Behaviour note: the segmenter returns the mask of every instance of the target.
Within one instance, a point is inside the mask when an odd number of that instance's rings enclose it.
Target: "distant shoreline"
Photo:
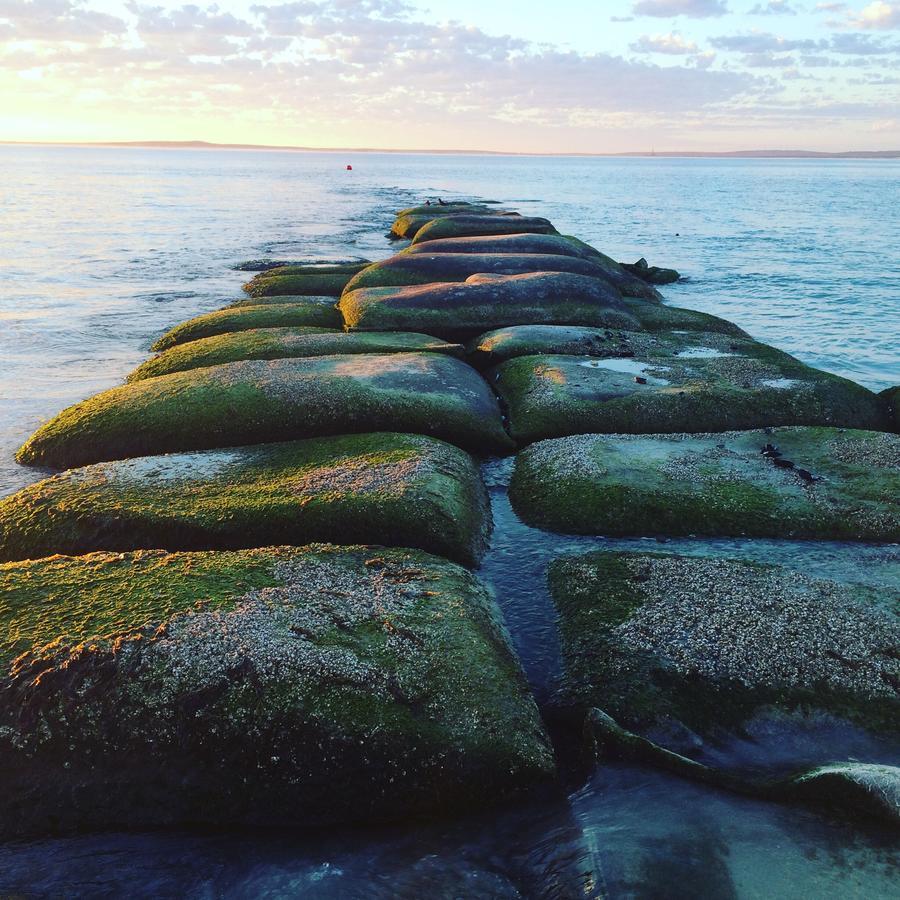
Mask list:
[[[523,152],[486,150],[381,148],[363,147],[354,148],[289,146],[249,144],[223,144],[198,141],[69,142],[10,141],[0,141],[0,146],[85,147],[107,148],[221,150],[284,152],[371,153],[399,154],[495,156],[634,158],[657,158],[814,159],[900,159],[900,150],[852,151],[831,152],[823,151],[770,149],[725,151],[634,151],[611,153],[589,152]]]

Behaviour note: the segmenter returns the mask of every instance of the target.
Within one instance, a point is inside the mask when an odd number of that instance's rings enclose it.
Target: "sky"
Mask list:
[[[485,150],[541,153],[764,149],[864,150],[900,148],[900,0],[843,3],[802,0],[399,0],[220,0],[216,4],[143,0],[0,0],[0,141],[93,141],[188,140],[299,146]]]

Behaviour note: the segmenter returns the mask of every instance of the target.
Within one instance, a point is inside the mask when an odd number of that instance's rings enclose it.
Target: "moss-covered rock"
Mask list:
[[[900,437],[888,433],[819,428],[782,428],[706,435],[583,435],[539,442],[518,455],[509,493],[517,513],[529,524],[561,532],[615,535],[737,535],[846,540],[893,541],[900,539]],[[762,453],[768,444],[777,449]]]
[[[4,835],[80,828],[139,828],[190,824],[310,827],[435,815],[503,800],[548,780],[553,774],[552,752],[491,598],[475,577],[453,564],[417,551],[319,547],[197,554],[102,554],[0,565],[0,618],[5,662],[0,700],[0,801]]]
[[[100,550],[164,549],[169,550],[235,549],[316,541],[377,544],[425,549],[470,566],[479,562],[490,532],[490,512],[478,469],[467,453],[443,441],[418,435],[379,433],[322,438],[249,447],[158,456],[89,466],[46,479],[0,501],[0,561],[32,559],[56,553],[77,554]]]
[[[636,277],[616,262],[589,245],[573,237],[554,234],[513,234],[436,239],[414,244],[402,253],[409,254],[439,254],[458,253],[487,255],[492,254],[522,254],[561,255],[586,259],[602,269],[607,280],[623,294],[654,301],[660,298],[659,293],[640,278]]]
[[[896,432],[900,432],[900,386],[886,389],[878,395],[885,413],[886,426]]]
[[[754,341],[713,333],[655,334],[650,342],[633,335],[634,356],[626,360],[556,355],[536,355],[511,359],[491,371],[495,386],[509,410],[510,433],[519,442],[586,432],[635,433],[713,431],[793,424],[832,425],[860,428],[882,428],[884,419],[877,396],[853,382],[807,366],[785,353]]]
[[[151,350],[158,352],[180,344],[216,335],[253,329],[284,327],[312,327],[327,330],[342,330],[342,319],[332,300],[311,300],[299,301],[295,298],[293,303],[278,303],[231,307],[198,316],[176,326],[153,343]]]
[[[352,275],[283,275],[271,274],[267,272],[246,283],[242,288],[253,298],[264,298],[271,295],[324,296],[339,297]]]
[[[633,731],[677,733],[674,722],[703,737],[739,732],[745,723],[762,712],[819,709],[879,732],[897,733],[900,720],[896,651],[900,643],[900,622],[896,600],[872,588],[813,579],[793,570],[736,560],[639,553],[597,552],[555,560],[548,569],[551,592],[559,612],[565,674],[558,702],[583,713],[596,706]]]
[[[530,274],[542,272],[562,272],[589,276],[609,282],[605,270],[591,260],[554,254],[460,254],[456,253],[430,254],[404,252],[367,267],[351,279],[345,290],[345,294],[362,287],[395,287],[428,284],[439,282],[462,282],[474,275],[482,274],[505,275]]]
[[[478,236],[521,233],[554,234],[558,233],[550,221],[541,217],[528,217],[515,214],[495,214],[487,215],[453,215],[434,219],[418,229],[412,240],[413,244],[431,240],[469,236]]]
[[[500,215],[509,212],[496,207],[459,201],[450,203],[423,205],[399,211],[389,233],[392,238],[399,239],[412,239],[419,229],[437,217],[445,217],[459,215]]]
[[[827,806],[841,813],[858,813],[900,826],[900,769],[894,766],[850,761],[821,766],[787,777],[748,775],[707,765],[668,749],[623,728],[610,716],[598,708],[591,708],[585,720],[585,735],[588,748],[596,759],[622,759],[656,767],[680,777],[763,800],[781,802],[800,802]]]
[[[236,362],[152,378],[115,388],[66,409],[40,428],[20,449],[16,457],[21,463],[63,468],[116,459],[196,449],[206,449],[328,435],[388,430],[433,435],[470,450],[503,453],[511,447],[494,394],[475,370],[459,360],[440,353],[398,353]]]
[[[448,343],[428,335],[402,332],[378,332],[351,334],[315,328],[262,328],[224,334],[176,345],[144,363],[128,376],[126,380],[132,382],[170,373],[242,360],[312,357],[316,356],[370,353],[419,352],[445,353],[461,357],[463,350],[461,345]]]
[[[699,331],[706,332],[717,332],[738,337],[750,337],[747,333],[730,321],[703,312],[646,301],[630,297],[624,297],[626,304],[645,330],[658,332],[671,331],[675,333]]]
[[[344,294],[339,304],[347,328],[358,330],[415,330],[446,337],[473,335],[487,328],[523,323],[572,323],[621,327],[636,326],[636,321],[627,310],[616,291],[606,283],[595,278],[558,272],[540,272],[513,276],[475,275],[461,283],[439,283],[406,287],[361,288]]]
[[[334,297],[320,296],[276,295],[261,297],[242,296],[229,302],[223,309],[228,310],[238,308],[283,305],[305,306],[315,304],[316,306],[335,307],[335,301]]]
[[[634,355],[635,349],[631,339],[641,337],[645,342],[652,338],[648,335],[641,335],[627,330],[568,325],[516,325],[487,332],[467,343],[467,352],[470,362],[480,367],[488,367],[519,356],[546,354],[589,356],[602,358],[627,357]]]

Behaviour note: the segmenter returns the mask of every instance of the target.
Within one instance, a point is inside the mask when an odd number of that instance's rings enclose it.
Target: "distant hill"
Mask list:
[[[724,151],[637,151],[613,153],[526,153],[486,150],[383,148],[359,147],[354,148],[336,147],[283,146],[271,145],[216,143],[202,141],[144,141],[110,142],[32,142],[0,141],[0,145],[5,144],[54,146],[108,147],[215,150],[236,150],[312,152],[373,153],[401,153],[447,155],[552,156],[600,157],[725,158],[826,159],[900,159],[900,150],[826,152],[822,151],[775,149]]]

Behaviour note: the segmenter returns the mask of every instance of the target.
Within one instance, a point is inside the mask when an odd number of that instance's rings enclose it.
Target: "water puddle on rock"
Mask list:
[[[775,389],[784,390],[795,388],[800,383],[797,379],[781,378],[774,378],[772,379],[765,379],[761,380],[760,384],[766,387]]]
[[[675,354],[675,357],[681,359],[710,359],[734,356],[735,354],[723,352],[714,348],[704,347],[687,348]]]
[[[671,384],[668,380],[648,374],[649,371],[658,371],[665,368],[658,365],[642,363],[632,359],[615,358],[613,359],[597,359],[587,360],[577,363],[582,367],[594,369],[602,369],[644,378],[647,384],[662,386]]]

